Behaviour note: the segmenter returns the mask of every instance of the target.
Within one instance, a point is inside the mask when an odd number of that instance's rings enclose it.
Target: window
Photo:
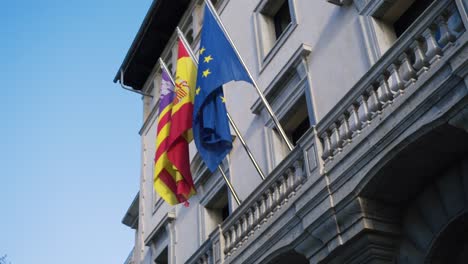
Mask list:
[[[292,107],[282,120],[280,122],[288,137],[295,146],[298,141],[310,127],[310,123],[307,106],[305,94],[304,93]]]
[[[395,30],[396,37],[399,37],[429,6],[434,0],[415,0],[409,7],[393,24],[394,32]]]
[[[372,42],[371,57],[374,61],[381,57],[383,53],[387,51],[393,44],[423,13],[435,0],[396,0],[391,2],[383,1],[369,1],[366,6],[362,7],[361,13],[364,17],[364,21],[366,21],[363,25],[365,29],[365,33]]]
[[[254,23],[257,39],[259,46],[259,57],[262,62],[262,66],[267,64],[278,51],[284,42],[286,41],[297,25],[296,18],[293,5],[294,1],[290,0],[261,0],[254,11]]]
[[[154,262],[156,264],[166,264],[170,263],[168,261],[168,247],[166,247],[156,258]]]
[[[281,35],[286,29],[287,27],[291,22],[290,8],[289,7],[288,1],[284,1],[284,3],[273,17],[273,20],[275,28],[276,39],[278,39]]]
[[[228,195],[226,187],[224,186],[211,200],[205,207],[206,212],[205,219],[206,231],[206,235],[208,235],[217,228],[218,224],[221,224],[230,214]]]
[[[297,145],[300,139],[315,123],[315,117],[313,103],[312,91],[309,82],[309,78],[307,58],[311,51],[311,47],[305,44],[301,44],[283,68],[266,88],[264,93],[286,134],[293,145]],[[262,115],[266,119],[265,142],[268,150],[268,157],[270,169],[273,169],[288,153],[287,147],[276,128],[272,120],[259,98],[251,108],[254,113]]]

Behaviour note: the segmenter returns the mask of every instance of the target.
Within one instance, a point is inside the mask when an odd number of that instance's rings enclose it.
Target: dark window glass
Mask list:
[[[292,142],[295,146],[296,145],[298,140],[299,140],[310,127],[309,117],[308,116],[291,132],[291,136]]]
[[[222,218],[223,222],[230,214],[229,210],[229,206],[227,202],[221,210]]]
[[[404,32],[429,6],[435,0],[416,0],[395,22],[393,25],[395,32],[395,33],[397,37],[401,36]]]
[[[168,264],[168,249],[167,246],[155,260],[155,263],[160,264]]]
[[[291,18],[288,1],[286,0],[285,0],[283,4],[274,16],[273,18],[274,22],[276,38],[278,39],[280,36],[291,22]]]

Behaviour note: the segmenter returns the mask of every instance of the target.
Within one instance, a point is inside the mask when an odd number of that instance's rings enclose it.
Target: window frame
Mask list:
[[[258,54],[258,62],[261,73],[273,59],[289,37],[297,27],[298,23],[295,0],[283,0],[282,2],[277,2],[277,0],[261,0],[254,10],[253,22]],[[277,14],[272,12],[276,7],[279,9],[283,5],[285,1],[289,2],[288,3],[291,21],[279,36],[276,36],[276,32],[274,22],[274,16]],[[275,9],[275,12],[280,11]]]
[[[312,49],[309,45],[301,44],[292,55],[285,65],[267,87],[264,91],[264,95],[270,103],[274,113],[280,121],[286,117],[288,113],[303,96],[305,96],[310,127],[313,127],[316,123],[316,112],[314,100],[312,94],[311,84],[308,66],[307,58]],[[275,131],[276,129],[273,121],[267,112],[260,99],[257,99],[251,107],[253,114],[261,115],[265,123],[265,130],[264,128],[267,160],[269,172],[290,152],[287,147]],[[298,79],[295,83],[288,82],[293,79],[293,75],[297,75]],[[286,94],[289,96],[280,96]]]
[[[361,22],[363,28],[363,32],[368,42],[369,47],[368,52],[371,64],[374,64],[386,51],[390,49],[401,36],[397,37],[393,24],[389,16],[396,16],[390,14],[397,12],[402,14],[407,11],[410,6],[414,3],[414,1],[408,4],[405,0],[398,0],[391,3],[384,0],[372,0],[365,3],[361,0],[355,0],[354,2],[359,12],[362,17]],[[425,9],[427,10],[439,0],[436,0]],[[420,15],[413,23],[417,22],[421,17]],[[399,8],[403,10],[395,11]],[[402,4],[405,7],[401,7]]]

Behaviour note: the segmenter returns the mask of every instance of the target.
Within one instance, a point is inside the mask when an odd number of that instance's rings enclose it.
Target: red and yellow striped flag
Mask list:
[[[182,41],[178,41],[178,56],[176,69],[175,94],[173,101],[172,116],[172,124],[169,139],[168,159],[170,160],[176,172],[177,192],[188,200],[195,192],[196,194],[190,169],[189,146],[189,142],[192,141],[192,126],[193,104],[194,99],[197,69]]]
[[[178,194],[177,190],[176,173],[171,162],[168,158],[168,152],[170,144],[169,139],[171,129],[171,125],[173,102],[173,98],[175,97],[174,88],[168,73],[163,69],[162,74],[161,88],[159,108],[159,114],[157,127],[156,150],[155,156],[154,179],[154,188],[159,195],[168,203],[172,205],[185,201],[184,197]]]

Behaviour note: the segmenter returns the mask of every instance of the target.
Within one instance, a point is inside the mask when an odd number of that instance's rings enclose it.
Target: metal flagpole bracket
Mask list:
[[[291,152],[294,147],[290,141],[277,118],[268,102],[259,87],[245,63],[233,41],[223,24],[212,3],[208,0],[204,0],[205,4],[207,5],[211,12],[215,17],[216,21],[223,31],[226,37],[232,46],[238,58],[242,64],[245,69],[255,88],[258,94],[274,123],[288,147]]]

